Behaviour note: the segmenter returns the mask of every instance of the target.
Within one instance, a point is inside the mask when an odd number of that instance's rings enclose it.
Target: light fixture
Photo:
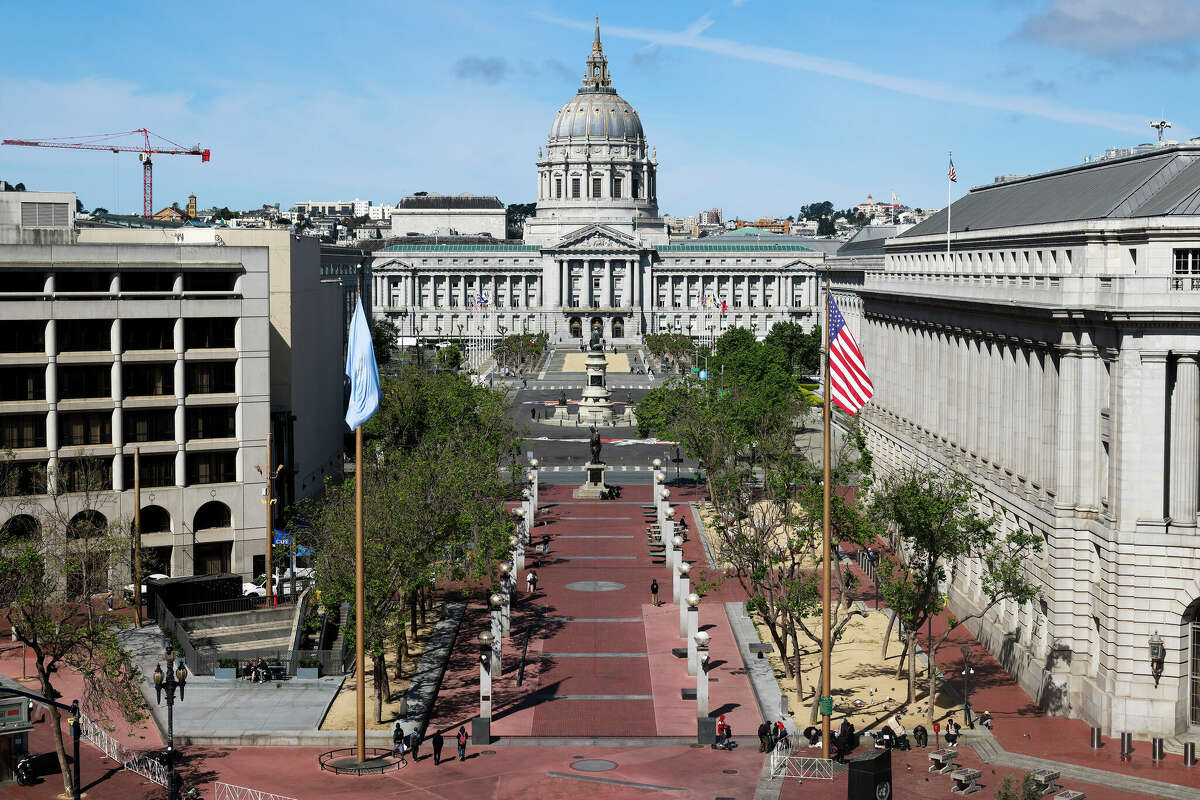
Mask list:
[[[659,495],[662,500],[667,500],[670,494],[668,489],[664,487],[660,491]]]
[[[501,595],[497,593],[492,593],[489,598],[489,604],[493,609],[497,609],[501,608],[503,603],[503,599]]]
[[[656,481],[660,483],[664,481],[666,476],[663,472],[657,471],[654,476]]]
[[[535,458],[531,459],[529,463],[531,468],[535,470],[539,468],[539,460]]]
[[[672,507],[668,507],[664,512],[664,516],[669,519],[673,518],[675,515],[675,509]]]
[[[652,460],[652,465],[656,471],[661,468],[662,464],[661,460],[657,458]]]
[[[698,648],[704,648],[708,646],[711,638],[710,634],[705,631],[697,631],[693,638]]]
[[[695,593],[689,593],[686,598],[686,602],[688,607],[693,609],[697,608],[700,601],[699,595]]]
[[[682,548],[684,541],[682,537],[676,534],[672,539],[672,543],[673,547],[677,549]]]
[[[489,647],[493,644],[494,640],[493,634],[489,631],[485,630],[478,633],[478,641],[481,647]]]
[[[689,563],[684,561],[681,561],[678,567],[678,571],[681,577],[687,577],[691,571],[691,567]]]
[[[1151,672],[1157,689],[1164,668],[1166,651],[1164,641],[1159,635],[1156,629],[1149,639],[1149,643],[1151,667]]]

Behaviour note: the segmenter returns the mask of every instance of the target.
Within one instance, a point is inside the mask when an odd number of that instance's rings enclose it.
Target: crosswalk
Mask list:
[[[583,384],[576,382],[577,383],[559,384],[552,384],[532,383],[525,388],[543,391],[548,391],[571,390],[578,391],[583,388]],[[607,388],[614,390],[645,389],[651,386],[648,382],[640,384],[609,384]]]
[[[649,465],[608,464],[606,469],[606,473],[623,472],[653,472],[653,467]],[[552,465],[543,465],[539,467],[539,472],[585,472],[584,464]],[[689,468],[681,468],[680,474],[692,476],[696,470]],[[498,471],[506,474],[510,471],[508,467],[499,467]]]

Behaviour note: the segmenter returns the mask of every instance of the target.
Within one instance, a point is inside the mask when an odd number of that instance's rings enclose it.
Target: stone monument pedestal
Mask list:
[[[585,466],[586,479],[584,483],[573,491],[573,499],[600,499],[607,490],[604,480],[604,472],[607,466],[602,463],[594,463],[589,461]]]
[[[564,420],[568,419],[568,405],[556,405],[554,408],[553,419],[560,420]]]

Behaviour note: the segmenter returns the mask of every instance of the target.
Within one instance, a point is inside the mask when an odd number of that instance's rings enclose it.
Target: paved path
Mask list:
[[[649,502],[649,486],[628,487],[621,501],[572,501],[570,486],[546,486],[540,498],[544,511],[533,537],[552,536],[550,555],[528,554],[526,564],[538,570],[539,588],[532,598],[525,595],[525,574],[520,576],[520,595],[503,661],[504,674],[494,685],[493,735],[504,737],[679,737],[694,741],[696,730],[695,700],[683,701],[681,689],[695,687],[695,678],[686,675],[686,661],[671,654],[673,648],[687,645],[679,635],[679,608],[671,603],[671,578],[663,564],[653,565],[647,544],[641,505]],[[722,602],[703,602],[699,624],[712,635],[710,685],[712,714],[728,713],[736,734],[753,733],[759,722],[756,704]],[[469,611],[430,728],[455,729],[477,713],[478,680],[473,637],[487,615],[478,601]],[[525,630],[531,633],[524,684],[516,687],[516,669]],[[689,561],[703,561],[702,549],[693,537],[684,552]],[[661,606],[650,604],[649,586],[653,578],[659,579]]]

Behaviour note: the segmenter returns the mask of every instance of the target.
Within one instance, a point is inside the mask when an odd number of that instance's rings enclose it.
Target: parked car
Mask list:
[[[242,586],[243,597],[266,597],[265,581],[265,577],[254,582],[244,582]]]

